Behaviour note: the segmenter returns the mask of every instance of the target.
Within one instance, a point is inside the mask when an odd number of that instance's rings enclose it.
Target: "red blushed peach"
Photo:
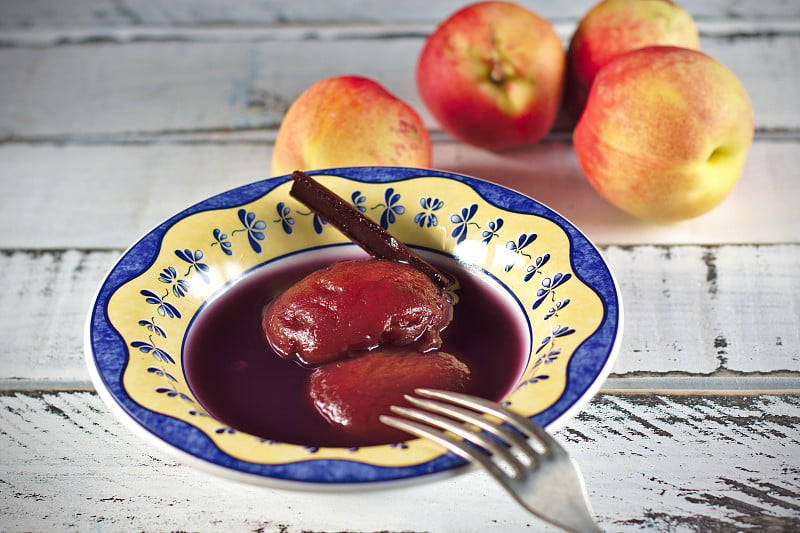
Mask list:
[[[418,91],[428,109],[444,130],[457,139],[482,148],[496,150],[534,143],[548,133],[554,122],[560,106],[565,66],[565,52],[561,40],[549,22],[523,6],[514,3],[490,1],[472,4],[451,15],[429,36],[418,60],[416,75]]]
[[[567,54],[567,79],[564,100],[566,110],[577,120],[583,109],[589,90],[598,71],[605,65],[623,53],[648,46],[667,45],[695,49],[700,49],[699,33],[692,16],[677,4],[669,0],[604,0],[597,4],[585,14],[572,37]]]

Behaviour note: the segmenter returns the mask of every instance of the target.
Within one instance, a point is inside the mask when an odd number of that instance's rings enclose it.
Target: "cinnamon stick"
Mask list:
[[[452,289],[455,283],[454,279],[434,267],[353,206],[302,171],[294,171],[292,175],[293,183],[290,194],[335,227],[351,240],[375,258],[395,261],[408,264],[420,270],[428,276],[444,290]]]

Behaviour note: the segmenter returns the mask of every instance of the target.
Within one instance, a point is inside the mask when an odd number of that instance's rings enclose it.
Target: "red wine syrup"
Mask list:
[[[334,249],[332,253],[305,253],[258,268],[224,290],[197,313],[185,338],[183,361],[187,380],[196,398],[211,415],[230,427],[265,439],[310,446],[357,447],[384,443],[357,439],[327,422],[313,407],[306,390],[306,381],[311,370],[292,361],[285,360],[271,350],[262,331],[261,322],[263,309],[279,294],[306,275],[339,259],[363,258],[347,251]],[[470,367],[472,375],[471,393],[499,401],[514,387],[526,363],[530,342],[530,329],[517,302],[489,276],[469,271],[453,260],[434,257],[427,258],[439,268],[456,276],[460,284],[453,320],[444,333],[442,350],[456,356]]]

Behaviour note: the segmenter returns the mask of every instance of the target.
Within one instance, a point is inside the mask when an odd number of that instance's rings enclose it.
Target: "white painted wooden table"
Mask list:
[[[91,388],[82,355],[82,324],[95,288],[125,247],[160,221],[204,197],[268,175],[273,138],[286,107],[309,83],[334,74],[355,73],[373,77],[424,114],[433,133],[435,167],[486,178],[522,191],[563,213],[600,245],[620,281],[627,313],[623,351],[601,394],[557,435],[581,462],[594,506],[604,528],[610,531],[800,531],[800,79],[800,6],[786,1],[741,2],[686,0],[684,4],[698,21],[704,49],[728,65],[742,79],[754,102],[757,132],[745,171],[731,197],[712,214],[667,228],[640,223],[612,209],[593,192],[582,177],[566,131],[556,131],[538,145],[503,155],[489,154],[448,140],[425,112],[414,89],[413,66],[426,34],[461,1],[329,2],[318,0],[221,2],[78,0],[72,2],[0,0],[0,451],[0,531],[160,531],[164,530],[302,532],[364,531],[497,532],[551,530],[518,507],[486,476],[478,472],[426,486],[366,494],[295,493],[252,487],[212,477],[162,457],[121,426]],[[551,20],[566,42],[591,0],[552,3],[540,0],[525,3]]]

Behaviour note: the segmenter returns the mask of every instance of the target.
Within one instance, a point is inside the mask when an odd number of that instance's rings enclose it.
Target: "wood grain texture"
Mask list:
[[[124,248],[165,219],[208,196],[269,176],[272,145],[268,142],[211,142],[123,144],[55,145],[0,143],[0,228],[14,228],[0,233],[0,249],[93,249]],[[598,196],[582,175],[569,142],[550,142],[503,154],[489,153],[457,143],[434,143],[434,167],[475,176],[504,185],[545,203],[572,221],[598,245],[747,244],[800,242],[800,220],[791,199],[800,197],[800,180],[796,180],[796,169],[800,167],[800,150],[796,141],[759,140],[752,146],[744,172],[728,199],[708,214],[692,220],[665,226],[645,223],[619,211]]]
[[[322,0],[306,0],[302,2],[286,2],[279,0],[249,0],[232,3],[220,3],[213,0],[175,0],[165,3],[154,0],[139,0],[135,2],[121,2],[110,0],[89,0],[66,4],[49,2],[45,0],[5,0],[0,11],[0,27],[24,26],[29,27],[108,27],[133,25],[178,26],[231,24],[240,25],[265,24],[349,23],[388,24],[400,22],[415,22],[436,23],[465,4],[460,0],[441,0],[434,2],[422,0],[411,0],[401,3],[346,2],[333,3]],[[800,16],[799,6],[789,1],[758,2],[715,0],[682,0],[681,5],[701,21],[710,18],[721,18],[734,20],[796,17]],[[551,20],[570,20],[580,18],[595,2],[591,0],[572,0],[555,3],[544,0],[528,0],[521,3]]]
[[[615,373],[636,373],[645,367],[656,372],[685,371],[704,374],[722,371],[759,373],[767,369],[800,372],[800,330],[796,321],[800,308],[800,282],[795,274],[800,258],[800,247],[795,245],[737,247],[733,246],[609,247],[605,252],[621,287],[627,318],[622,355],[614,369]]]
[[[626,320],[620,356],[612,371],[617,378],[650,376],[670,378],[652,387],[697,389],[698,383],[680,377],[713,376],[721,379],[706,386],[711,390],[769,388],[764,382],[741,380],[775,373],[792,380],[776,387],[780,390],[800,382],[800,334],[796,319],[800,305],[800,282],[795,274],[800,258],[800,244],[780,245],[713,246],[610,246],[603,249],[621,288]],[[93,296],[109,268],[121,256],[121,251],[52,250],[48,251],[5,251],[0,254],[0,284],[10,289],[0,292],[0,365],[0,389],[90,387],[83,357],[83,324]]]
[[[89,387],[88,375],[83,360],[83,326],[91,301],[105,274],[119,256],[119,252],[85,252],[68,250],[44,252],[0,252],[0,284],[6,288],[0,295],[0,336],[5,340],[0,346],[0,388],[30,387],[35,384],[47,387]]]
[[[104,275],[126,247],[162,220],[213,194],[266,177],[277,128],[290,102],[315,80],[346,72],[371,76],[421,112],[434,138],[434,166],[491,180],[538,199],[569,218],[601,247],[621,286],[627,319],[621,353],[603,392],[557,434],[583,467],[594,506],[605,531],[800,532],[800,218],[795,207],[800,194],[800,4],[792,1],[680,0],[698,22],[704,50],[727,65],[743,82],[754,103],[757,135],[742,178],[727,201],[704,217],[671,226],[653,226],[630,218],[600,199],[581,175],[563,120],[542,144],[497,155],[456,143],[436,127],[416,94],[412,71],[424,39],[443,18],[466,3],[459,0],[386,2],[159,0],[0,0],[0,355],[0,531],[260,531],[272,533],[395,532],[525,532],[553,530],[523,511],[486,475],[478,471],[430,485],[360,494],[299,493],[242,485],[190,469],[142,442],[110,413],[90,384],[83,357],[83,326],[89,304]],[[565,44],[593,0],[525,0],[524,4],[551,20]]]
[[[436,125],[419,99],[414,82],[414,68],[425,34],[373,39],[346,36],[325,41],[322,47],[318,39],[226,39],[198,40],[194,37],[117,43],[91,42],[89,46],[0,47],[0,71],[19,74],[0,78],[0,140],[67,140],[71,138],[112,137],[123,140],[131,134],[161,134],[229,130],[276,129],[289,104],[310,85],[322,78],[347,73],[370,76],[419,111],[429,128],[436,130]],[[757,128],[762,131],[794,130],[800,122],[799,75],[796,58],[800,53],[800,34],[779,32],[758,38],[731,39],[729,35],[704,37],[702,49],[726,65],[741,79],[752,100]]]
[[[541,201],[566,217],[585,232],[598,245],[679,244],[720,244],[795,243],[800,239],[800,222],[791,199],[800,196],[800,183],[793,178],[800,163],[800,151],[795,140],[764,140],[755,141],[748,155],[748,160],[738,183],[725,201],[707,214],[691,220],[669,225],[654,225],[637,220],[613,207],[594,191],[583,176],[571,145],[566,142],[550,142],[501,154],[489,153],[458,143],[435,143],[433,166],[482,178],[505,186]]]
[[[7,531],[46,531],[70,529],[103,531],[144,530],[307,532],[359,531],[498,532],[553,531],[521,509],[484,473],[474,472],[430,485],[368,493],[323,494],[294,492],[243,485],[190,469],[144,444],[113,419],[97,396],[88,392],[16,393],[0,395],[0,463],[0,529]],[[582,467],[596,514],[607,531],[793,531],[800,527],[800,432],[800,396],[719,397],[601,395],[555,436],[565,444]]]

